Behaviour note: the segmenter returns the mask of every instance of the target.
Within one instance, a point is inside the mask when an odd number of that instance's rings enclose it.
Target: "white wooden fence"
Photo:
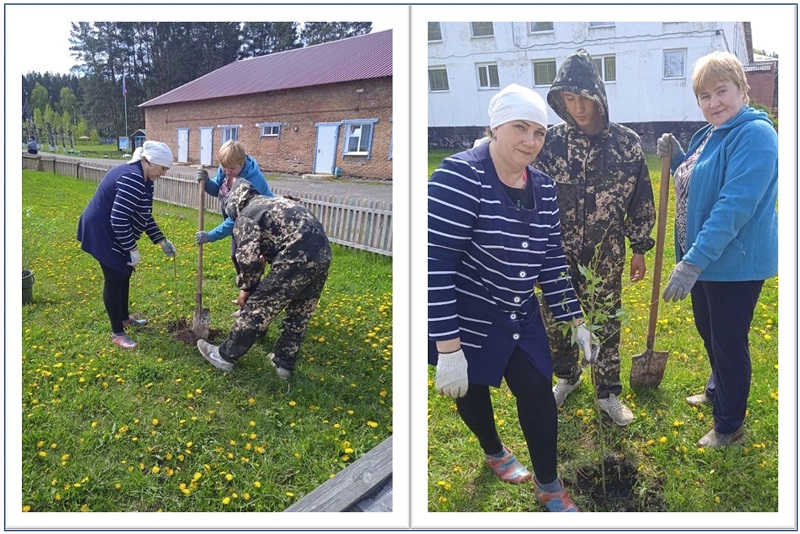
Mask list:
[[[392,202],[345,197],[316,193],[306,193],[278,187],[270,187],[276,195],[290,195],[296,198],[321,221],[331,242],[390,256],[392,255]],[[65,176],[92,181],[99,183],[108,170],[120,164],[114,161],[104,162],[89,161],[73,157],[58,155],[31,155],[23,152],[23,169],[51,172]],[[195,168],[171,168],[167,174],[155,182],[155,199],[170,204],[199,209],[198,187],[195,178]],[[219,213],[220,207],[218,198],[206,196],[206,208]]]

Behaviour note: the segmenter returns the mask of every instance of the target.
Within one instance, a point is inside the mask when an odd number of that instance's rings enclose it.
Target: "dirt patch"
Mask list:
[[[196,346],[197,340],[199,339],[195,334],[188,319],[184,317],[180,317],[177,321],[174,321],[167,324],[168,331],[178,340],[190,346]],[[217,329],[211,329],[207,340],[211,343],[217,344],[217,342],[225,337],[226,333]]]
[[[626,512],[645,512],[666,511],[666,504],[661,496],[663,481],[656,478],[643,478],[633,464],[626,458],[619,456],[607,456],[603,461],[603,466],[605,473],[605,492],[603,485],[603,472],[599,464],[578,469],[576,475],[577,493],[587,496],[594,502],[595,508],[587,511]]]

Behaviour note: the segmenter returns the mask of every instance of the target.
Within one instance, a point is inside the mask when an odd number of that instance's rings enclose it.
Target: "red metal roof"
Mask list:
[[[144,107],[281,90],[295,88],[392,76],[392,30],[383,31],[259,57],[240,60],[220,68],[140,105]]]

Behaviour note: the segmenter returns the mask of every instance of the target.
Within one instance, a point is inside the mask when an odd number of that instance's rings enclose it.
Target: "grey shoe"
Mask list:
[[[205,359],[215,367],[223,371],[229,371],[233,369],[234,363],[224,360],[219,353],[219,347],[208,342],[200,338],[197,342],[197,347]]]
[[[713,400],[707,396],[705,392],[703,393],[687,397],[685,400],[691,406],[695,407],[703,405],[708,405],[713,404]]]
[[[741,440],[744,434],[743,426],[733,433],[725,434],[719,433],[713,428],[696,443],[696,447],[709,448],[713,448],[729,446]]]
[[[634,418],[631,410],[621,403],[617,396],[612,393],[607,399],[598,399],[597,402],[601,410],[607,413],[615,424],[619,426],[627,426]]]
[[[553,393],[556,401],[557,407],[561,407],[564,403],[568,395],[578,388],[582,379],[580,377],[574,384],[570,384],[568,379],[564,379],[558,378],[555,386],[553,389]]]
[[[269,353],[268,358],[275,369],[277,376],[282,379],[289,379],[292,373],[292,371],[278,365],[274,361],[275,353]]]

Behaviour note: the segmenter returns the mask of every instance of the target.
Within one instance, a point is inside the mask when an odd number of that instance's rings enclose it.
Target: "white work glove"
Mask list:
[[[177,253],[176,246],[167,239],[165,239],[159,243],[163,251],[166,256],[172,258],[176,257]]]
[[[665,133],[657,140],[656,153],[661,158],[667,156],[671,159],[676,154],[684,154],[684,151],[678,141],[672,133]]]
[[[140,254],[137,247],[137,249],[129,250],[130,256],[130,261],[126,264],[133,267],[136,267],[140,261]]]
[[[460,349],[457,351],[445,354],[439,353],[435,381],[437,392],[455,398],[462,397],[467,394],[468,386],[468,374],[467,370],[468,366],[463,350]]]
[[[575,330],[575,342],[583,355],[582,362],[583,365],[593,365],[596,361],[599,350],[599,346],[597,342],[596,336],[593,336],[586,326],[582,322]]]
[[[198,169],[196,173],[196,178],[197,182],[204,182],[208,181],[209,177],[207,170],[203,169]]]
[[[681,300],[687,297],[698,278],[701,272],[701,268],[688,262],[681,260],[674,268],[671,273],[663,294],[664,300],[668,302]]]

